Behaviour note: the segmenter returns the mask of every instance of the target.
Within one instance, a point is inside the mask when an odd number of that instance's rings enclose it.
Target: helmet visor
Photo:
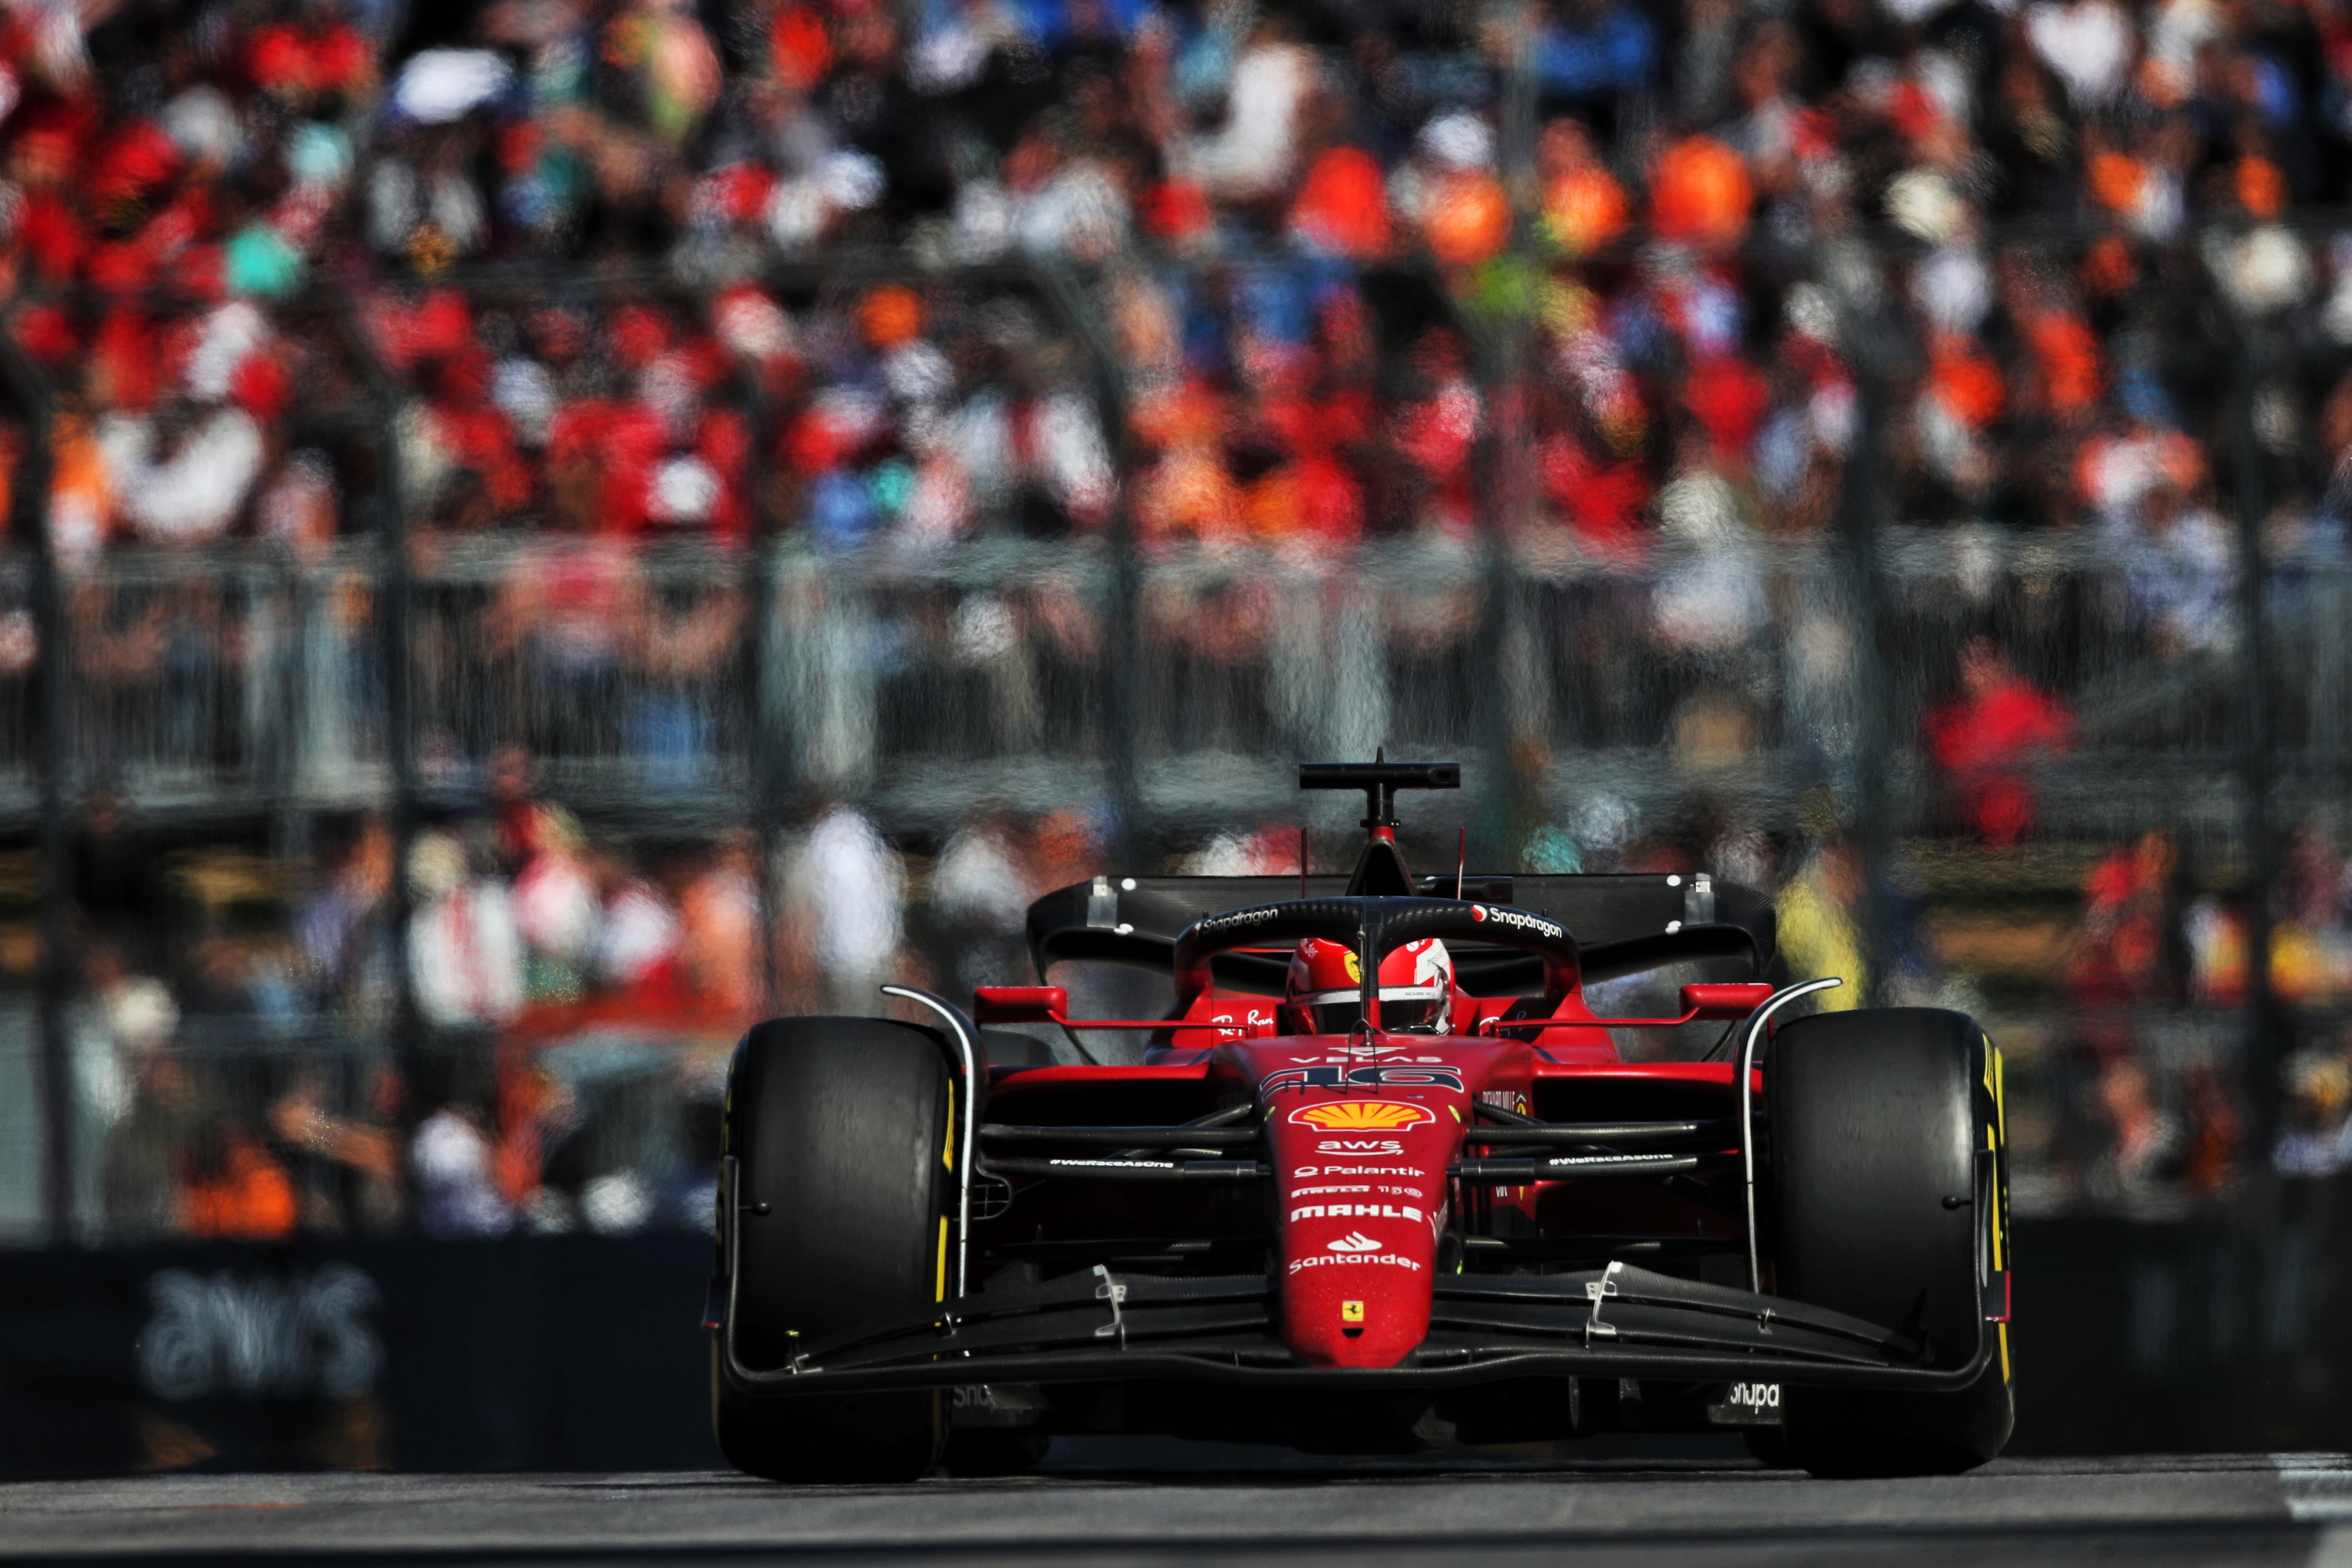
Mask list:
[[[1380,994],[1381,1027],[1389,1032],[1443,1032],[1444,997],[1427,989],[1391,987],[1382,989]],[[1352,992],[1323,993],[1307,1004],[1317,1034],[1345,1034],[1355,1028],[1360,1017],[1360,1001],[1359,994]]]

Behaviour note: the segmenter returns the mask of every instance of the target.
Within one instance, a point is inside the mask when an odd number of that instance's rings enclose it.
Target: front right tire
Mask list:
[[[782,1368],[799,1345],[866,1321],[895,1317],[942,1299],[947,1289],[954,1110],[943,1046],[930,1030],[887,1019],[802,1016],[766,1021],[746,1034],[730,1068],[721,1151],[737,1161],[738,1243],[733,1263],[734,1337],[739,1360],[754,1372]],[[751,1394],[724,1375],[723,1345],[714,1340],[713,1426],[721,1454],[740,1471],[781,1481],[868,1483],[919,1479],[937,1460],[944,1436],[940,1396],[935,1390],[793,1397]]]

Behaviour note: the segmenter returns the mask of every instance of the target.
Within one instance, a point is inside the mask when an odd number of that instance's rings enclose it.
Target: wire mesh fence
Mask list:
[[[1346,825],[1290,789],[1290,763],[1374,749],[1462,756],[1471,859],[1493,869],[1706,868],[1774,891],[1791,965],[1854,974],[1860,995],[1973,1010],[2009,1048],[2023,1205],[2168,1213],[2352,1157],[2340,1134],[2352,925],[2345,879],[2347,571],[2334,469],[2349,439],[2325,223],[2113,255],[2097,231],[1724,251],[1621,237],[1594,250],[1526,244],[1473,268],[1134,254],[1099,265],[776,266],[721,282],[594,277],[442,282],[151,321],[224,360],[216,397],[155,417],[110,382],[17,378],[21,419],[47,433],[45,525],[0,559],[0,951],[15,985],[5,1061],[44,1137],[11,1142],[0,1207],[16,1237],[129,1235],[102,1199],[107,1170],[147,1158],[191,1234],[292,1234],[305,1227],[662,1223],[691,1140],[648,1156],[638,1198],[547,1175],[584,1091],[565,1075],[513,1067],[512,1042],[622,1032],[684,1064],[763,1009],[868,1005],[877,978],[1026,979],[1015,934],[1025,896],[1106,868],[1288,870],[1337,855]],[[161,1112],[177,1062],[269,1061],[204,1115]],[[2303,258],[2299,292],[2248,293],[2246,247],[2283,238]],[[231,469],[211,500],[159,501],[191,451]],[[664,1103],[698,1104],[682,1066],[619,1074]],[[1455,816],[1409,828],[1425,857],[1451,851]]]

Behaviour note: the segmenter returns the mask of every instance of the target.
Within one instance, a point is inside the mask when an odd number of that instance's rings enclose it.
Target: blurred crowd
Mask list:
[[[1832,0],[1742,8],[1710,0],[1386,8],[1081,0],[518,1],[415,13],[394,0],[114,1],[19,10],[0,31],[0,277],[20,302],[16,338],[56,381],[51,527],[70,559],[120,540],[177,547],[240,535],[306,547],[367,526],[384,486],[435,535],[531,525],[615,542],[794,531],[823,544],[1099,529],[1122,495],[1143,540],[1340,543],[1367,535],[1510,529],[1610,558],[1656,542],[1720,556],[1751,537],[1832,527],[1862,413],[1844,343],[1891,327],[1905,343],[1877,412],[1909,516],[2096,528],[2134,554],[2169,641],[2221,638],[2230,544],[2218,490],[2210,297],[2325,356],[2352,347],[2352,238],[2284,220],[2352,195],[2352,26],[2326,2]],[[2352,433],[2352,388],[2263,388],[2263,438],[2309,449],[2300,510],[2335,524],[2331,474]],[[1701,639],[1737,608],[1698,591],[1661,620]],[[1493,443],[1536,461],[1493,476],[1477,455]],[[1017,262],[1029,279],[939,269]]]
[[[1029,900],[1096,868],[1095,829],[1066,811],[1029,819],[993,811],[910,857],[849,805],[822,806],[765,847],[748,828],[698,840],[596,832],[531,788],[528,760],[509,754],[499,797],[415,833],[402,874],[390,826],[372,812],[321,822],[319,844],[294,864],[247,867],[243,910],[217,893],[223,868],[196,858],[158,862],[154,846],[110,803],[89,813],[78,844],[76,921],[82,982],[71,1027],[86,1225],[116,1240],[166,1235],[257,1238],[416,1226],[442,1237],[706,1225],[719,1097],[729,1054],[745,1026],[776,1011],[873,1013],[883,980],[937,984],[952,993],[1028,975],[1022,921]]]
[[[746,1024],[776,1012],[875,1013],[886,980],[967,995],[974,985],[1033,981],[1023,929],[1028,901],[1108,867],[1108,824],[1080,812],[984,809],[950,830],[889,833],[852,803],[819,800],[764,840],[748,828],[689,838],[590,826],[537,788],[528,757],[508,754],[493,797],[416,831],[401,870],[390,826],[371,812],[324,820],[302,855],[236,868],[166,856],[110,803],[89,812],[78,843],[76,921],[83,980],[72,1023],[83,1222],[98,1236],[270,1238],[416,1227],[439,1237],[700,1226],[707,1215],[718,1104],[730,1050]],[[1907,852],[1876,904],[1879,938],[1865,940],[1864,862],[1822,797],[1808,803],[1795,829],[1769,829],[1735,803],[1649,823],[1630,804],[1597,797],[1564,817],[1520,825],[1520,871],[1712,872],[1772,894],[1788,973],[1846,977],[1826,1005],[1853,1006],[1865,984],[1894,1004],[1960,1007],[1990,1021],[2010,1055],[2009,1100],[2021,1205],[2162,1214],[2236,1190],[2254,1159],[2234,1041],[2246,982],[2243,900],[2166,830],[2096,855],[2028,966],[2035,996],[2022,1008],[1940,930],[1933,892]],[[2352,998],[2352,868],[2315,826],[2294,832],[2269,914],[2272,987],[2306,1023],[2282,1068],[2275,1171],[2303,1179],[2352,1169],[2352,1032],[2328,1024]],[[1144,865],[1192,875],[1293,875],[1302,842],[1295,824],[1275,822],[1148,847]],[[1165,1006],[1166,990],[1077,967],[1056,971],[1081,1016],[1140,1016]],[[1670,1012],[1674,976],[1613,983],[1595,1004],[1622,1014]],[[1644,1058],[1713,1042],[1633,1033],[1620,1047]],[[1029,1060],[1075,1059],[1065,1043],[1039,1039]]]
[[[1887,555],[1898,747],[1916,747],[1930,838],[2053,887],[2059,920],[2024,994],[2057,1017],[2023,1079],[2046,1110],[2040,1166],[2069,1202],[2223,1192],[2249,1160],[2228,1053],[2165,1019],[2225,1016],[2247,993],[2246,895],[2181,832],[2118,837],[2065,766],[2105,746],[2219,754],[2248,604],[2326,628],[2352,479],[2352,15],[2333,0],[1604,0],[1275,7],[1246,0],[513,0],[431,10],[390,0],[93,0],[0,12],[0,282],[16,353],[0,411],[0,516],[47,519],[86,793],[75,899],[83,982],[75,1031],[90,1210],[111,1234],[270,1235],[415,1224],[445,1236],[687,1222],[706,1196],[709,1115],[731,1032],[769,1008],[868,1007],[877,979],[1021,980],[1024,902],[1096,869],[1113,828],[1076,784],[886,838],[866,787],[944,761],[1095,761],[1118,723],[1139,753],[1332,754],[1402,732],[1465,737],[1473,699],[1507,658],[1516,734],[1660,758],[1710,789],[1771,752],[1850,772],[1857,652],[1819,542],[1890,522],[1932,530],[1934,562]],[[1556,805],[1512,830],[1524,869],[1711,868],[1777,893],[1792,962],[1828,973],[1884,963],[1896,994],[1979,1006],[1909,870],[1866,896],[1859,848],[1830,821],[1653,832],[1600,787],[1538,781]],[[440,800],[398,853],[389,815],[328,812],[202,897],[118,796],[292,780],[338,799],[382,798],[395,612],[418,776]],[[2270,990],[2306,1011],[2352,1001],[2352,916],[2338,840],[2310,826],[2285,841],[2268,910]],[[2323,1040],[2290,1056],[2277,1170],[2317,1175],[2352,1163],[2344,1052]],[[772,742],[803,772],[785,828],[648,831],[615,797],[741,790]],[[37,617],[0,604],[0,754],[27,760]],[[1513,545],[1533,630],[1496,652],[1482,634],[1482,537]],[[1290,869],[1271,829],[1155,846],[1171,868]],[[1099,541],[1134,542],[1136,626],[1116,627]],[[1134,710],[1106,713],[1100,675],[1127,636]],[[403,599],[368,548],[398,530]],[[1896,915],[1880,944],[1856,933],[1868,897]],[[2264,596],[2242,591],[2250,547],[2271,564]],[[47,387],[46,453],[24,391]]]

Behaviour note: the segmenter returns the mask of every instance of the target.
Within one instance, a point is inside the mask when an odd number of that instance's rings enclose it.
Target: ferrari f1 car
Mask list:
[[[1777,985],[1772,910],[1761,894],[1700,875],[1414,877],[1396,844],[1395,791],[1458,784],[1454,763],[1307,764],[1301,785],[1366,791],[1368,842],[1348,878],[1098,877],[1037,900],[1027,930],[1040,979],[1066,963],[1141,965],[1173,980],[1173,1009],[1147,1020],[1072,1019],[1065,986],[982,988],[970,1003],[887,986],[933,1021],[787,1016],[753,1027],[735,1053],[725,1114],[711,1304],[715,1432],[735,1467],[777,1479],[877,1480],[1021,1468],[1057,1433],[1160,1433],[1352,1453],[1554,1440],[1605,1432],[1737,1430],[1766,1459],[1827,1474],[1952,1473],[1992,1458],[2011,1428],[2001,1059],[1982,1030],[1960,1014],[1912,1008],[1788,1015],[1831,979]],[[1009,1024],[1150,1030],[1140,1065],[1041,1065]],[[1613,977],[1733,971],[1681,985],[1679,1011],[1657,1017],[1596,1016],[1586,988]],[[1626,1062],[1612,1032],[1708,1020],[1727,1026],[1705,1060]]]

